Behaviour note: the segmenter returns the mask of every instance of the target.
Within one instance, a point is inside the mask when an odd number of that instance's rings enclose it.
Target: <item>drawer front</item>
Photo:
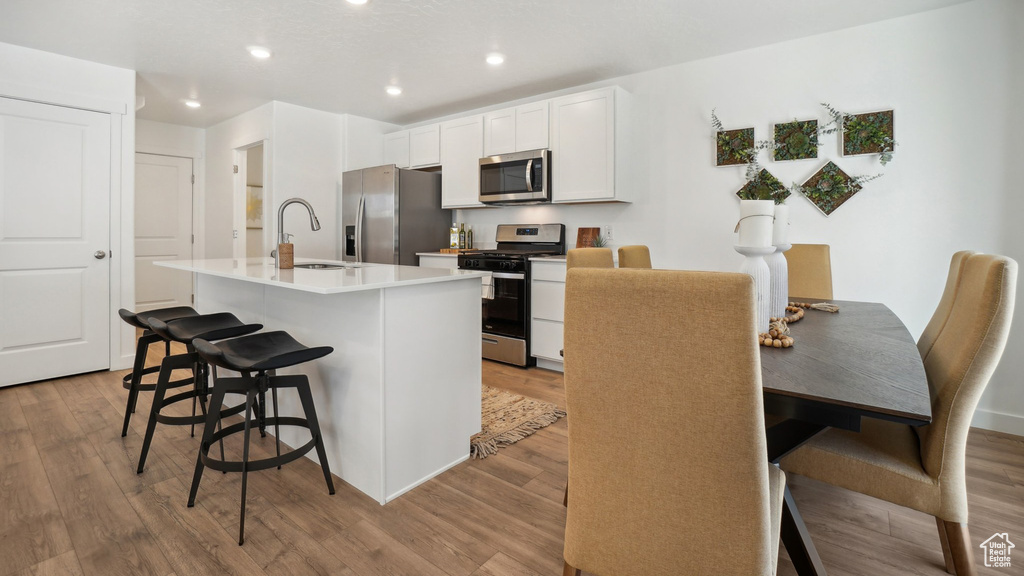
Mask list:
[[[562,322],[564,317],[564,298],[565,284],[560,282],[553,282],[534,280],[532,284],[531,295],[531,313],[533,318]]]
[[[565,282],[566,270],[566,265],[564,261],[544,262],[533,261],[531,264],[532,278],[535,280],[543,280],[557,282]]]
[[[560,362],[563,360],[559,353],[563,347],[563,324],[560,322],[555,322],[538,319],[534,319],[532,323],[531,346],[531,352],[532,356],[538,357]]]
[[[431,256],[419,256],[419,266],[422,267],[457,269],[458,267],[458,257]]]

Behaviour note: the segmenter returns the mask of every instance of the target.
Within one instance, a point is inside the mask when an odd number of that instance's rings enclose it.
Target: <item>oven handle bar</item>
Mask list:
[[[491,274],[493,278],[504,279],[525,279],[525,274],[521,273],[510,273],[494,272]]]

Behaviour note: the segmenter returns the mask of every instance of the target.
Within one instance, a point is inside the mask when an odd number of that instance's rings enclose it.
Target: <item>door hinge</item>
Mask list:
[[[195,176],[193,173],[191,176],[191,182],[194,186],[195,182]]]
[[[194,294],[191,294],[193,295],[190,295],[190,303],[192,304],[196,303],[195,302]]]
[[[233,173],[236,173],[236,175],[239,171],[239,166],[237,165],[233,165]]]
[[[195,242],[195,237],[193,233],[191,236],[191,243],[194,244]]]

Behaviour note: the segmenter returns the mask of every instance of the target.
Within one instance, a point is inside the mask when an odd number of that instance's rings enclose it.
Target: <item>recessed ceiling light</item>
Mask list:
[[[505,61],[505,57],[501,54],[497,53],[491,53],[486,58],[486,62],[491,65],[496,66],[501,64]]]
[[[270,57],[272,53],[267,49],[262,47],[252,46],[254,47],[249,47],[249,51],[252,56],[258,59],[266,59]]]
[[[201,105],[201,103],[195,100],[185,100],[185,105],[191,108],[199,108]]]
[[[345,0],[349,3],[355,5],[362,5],[367,4],[368,0]]]
[[[386,92],[390,95],[396,96],[401,94],[402,93],[402,89],[400,87],[396,86],[389,86],[386,88]]]

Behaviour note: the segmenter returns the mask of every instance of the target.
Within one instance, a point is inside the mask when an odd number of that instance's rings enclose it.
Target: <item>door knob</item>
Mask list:
[[[104,259],[107,255],[105,251],[101,250],[96,250],[98,251],[94,252],[94,257],[97,259]]]

